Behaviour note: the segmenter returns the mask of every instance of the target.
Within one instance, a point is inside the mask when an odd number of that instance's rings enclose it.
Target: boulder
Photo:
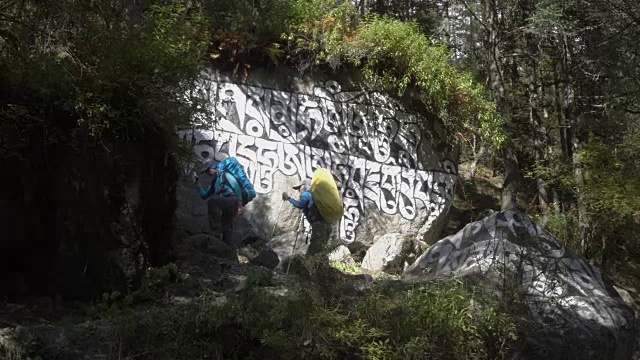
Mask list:
[[[344,245],[340,245],[328,255],[329,261],[339,262],[351,266],[356,264],[348,248]]]
[[[351,255],[356,262],[362,262],[365,256],[367,251],[372,244],[368,246],[360,242],[356,241],[346,245],[349,250],[351,254]]]
[[[361,247],[370,248],[375,242],[376,235],[392,232],[401,234],[407,238],[426,241],[438,235],[445,224],[446,217],[451,203],[446,203],[442,206],[436,207],[429,203],[415,202],[415,216],[411,219],[407,219],[401,216],[388,214],[377,209],[377,205],[373,203],[365,202],[364,208],[367,215],[366,221],[361,224],[358,228],[359,231],[354,238],[354,242],[348,243],[349,247]]]
[[[403,250],[406,240],[404,236],[398,233],[393,233],[374,237],[374,245],[370,248],[369,248],[362,262],[362,269],[374,272],[377,271],[389,270],[396,266],[402,267],[404,254],[403,255]]]
[[[256,266],[260,266],[269,269],[273,270],[279,265],[280,261],[277,253],[271,249],[263,249],[257,256],[250,260],[249,264]]]
[[[295,255],[304,255],[308,246],[305,242],[305,236],[302,232],[298,237],[296,242],[296,232],[287,232],[277,236],[270,240],[267,246],[275,252],[279,259],[282,268],[288,260]]]
[[[195,235],[188,238],[187,241],[193,244],[195,248],[202,252],[212,255],[216,257],[229,259],[233,260],[237,260],[237,255],[235,251],[229,246],[222,241],[219,237],[205,234],[198,234],[200,235]]]
[[[180,227],[186,234],[190,235],[194,235],[206,233],[213,233],[209,229],[209,225],[208,221],[206,217],[179,217],[178,220]]]
[[[595,267],[572,251],[524,214],[513,210],[509,210],[493,214],[481,220],[469,224],[457,233],[438,241],[417,259],[403,274],[405,278],[426,274],[454,276],[462,277],[472,284],[488,289],[505,298],[522,298],[529,315],[525,321],[529,322],[525,340],[527,358],[585,359],[628,359],[632,356],[637,329],[633,309],[627,305],[606,277]]]
[[[629,293],[628,291],[622,288],[618,287],[614,285],[614,288],[624,301],[626,304],[635,309],[637,309],[637,307],[633,298]]]

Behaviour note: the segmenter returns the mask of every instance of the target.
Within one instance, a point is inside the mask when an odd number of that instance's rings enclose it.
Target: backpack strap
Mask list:
[[[313,199],[313,195],[309,190],[310,196],[311,194],[310,199],[307,205],[307,208],[309,212],[310,218],[309,220],[312,221],[323,220],[323,219],[317,208]]]

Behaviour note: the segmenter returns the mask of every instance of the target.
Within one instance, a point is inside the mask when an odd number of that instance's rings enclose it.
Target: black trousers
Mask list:
[[[321,221],[315,221],[311,223],[312,232],[311,234],[310,243],[306,253],[308,255],[314,255],[322,253],[328,252],[328,244],[331,234],[332,230],[332,226],[324,221],[320,220]]]
[[[235,238],[235,234],[233,226],[234,220],[237,215],[238,207],[238,201],[235,195],[228,197],[214,197],[208,202],[209,222],[211,229],[215,231],[219,229],[222,234],[222,240],[233,249],[237,250],[237,239]]]

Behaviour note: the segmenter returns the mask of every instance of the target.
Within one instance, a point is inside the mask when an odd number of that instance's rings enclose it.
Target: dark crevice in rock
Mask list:
[[[178,170],[173,159],[167,155],[169,137],[160,133],[146,137],[146,142],[123,145],[93,140],[81,129],[72,130],[63,140],[48,142],[38,130],[28,132],[31,137],[29,145],[22,154],[22,158],[1,158],[0,165],[4,170],[1,176],[4,185],[0,198],[2,214],[0,253],[0,294],[11,298],[28,295],[60,295],[65,298],[86,300],[95,298],[103,292],[117,290],[124,291],[139,283],[142,270],[152,264],[159,264],[170,260],[173,213],[175,209],[175,183]]]

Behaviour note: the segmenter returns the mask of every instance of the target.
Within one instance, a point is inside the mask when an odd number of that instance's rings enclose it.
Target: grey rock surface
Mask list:
[[[506,299],[522,295],[534,327],[526,333],[528,350],[525,358],[580,359],[629,359],[633,353],[637,329],[634,311],[615,290],[611,282],[595,267],[569,249],[523,213],[509,210],[495,213],[481,220],[469,224],[458,233],[439,240],[424,253],[403,273],[405,278],[431,274],[463,277],[473,284],[485,286]]]
[[[362,269],[373,272],[387,270],[394,266],[402,266],[403,262],[403,249],[406,239],[401,233],[392,233],[374,237],[374,245],[368,249],[362,263]]]
[[[177,136],[190,142],[197,159],[192,163],[183,163],[183,174],[186,179],[206,161],[220,161],[228,156],[235,156],[243,166],[258,195],[246,208],[246,213],[237,229],[240,243],[245,237],[257,236],[267,239],[296,230],[299,211],[281,200],[282,191],[298,197],[292,186],[311,176],[318,167],[330,168],[344,186],[341,190],[345,213],[337,225],[336,237],[346,244],[357,242],[370,248],[374,236],[381,233],[398,232],[410,239],[423,240],[437,235],[452,201],[457,175],[455,162],[457,151],[443,145],[446,140],[441,122],[435,114],[413,113],[400,100],[367,87],[360,76],[352,72],[340,75],[340,83],[331,78],[337,75],[319,72],[310,75],[301,75],[285,68],[267,70],[259,69],[251,72],[247,84],[240,84],[222,71],[203,72],[198,91],[215,115],[213,119],[198,119],[194,127],[177,131]],[[206,207],[192,203],[203,202],[194,194],[196,189],[187,189],[193,194],[184,196],[185,207],[193,217],[206,216]],[[192,234],[200,228],[201,222],[190,221],[186,227]],[[204,187],[210,180],[206,174],[200,178]],[[178,198],[184,192],[179,188]]]
[[[328,257],[330,261],[340,262],[346,265],[355,265],[355,262],[348,248],[344,245],[340,245],[330,253]]]

